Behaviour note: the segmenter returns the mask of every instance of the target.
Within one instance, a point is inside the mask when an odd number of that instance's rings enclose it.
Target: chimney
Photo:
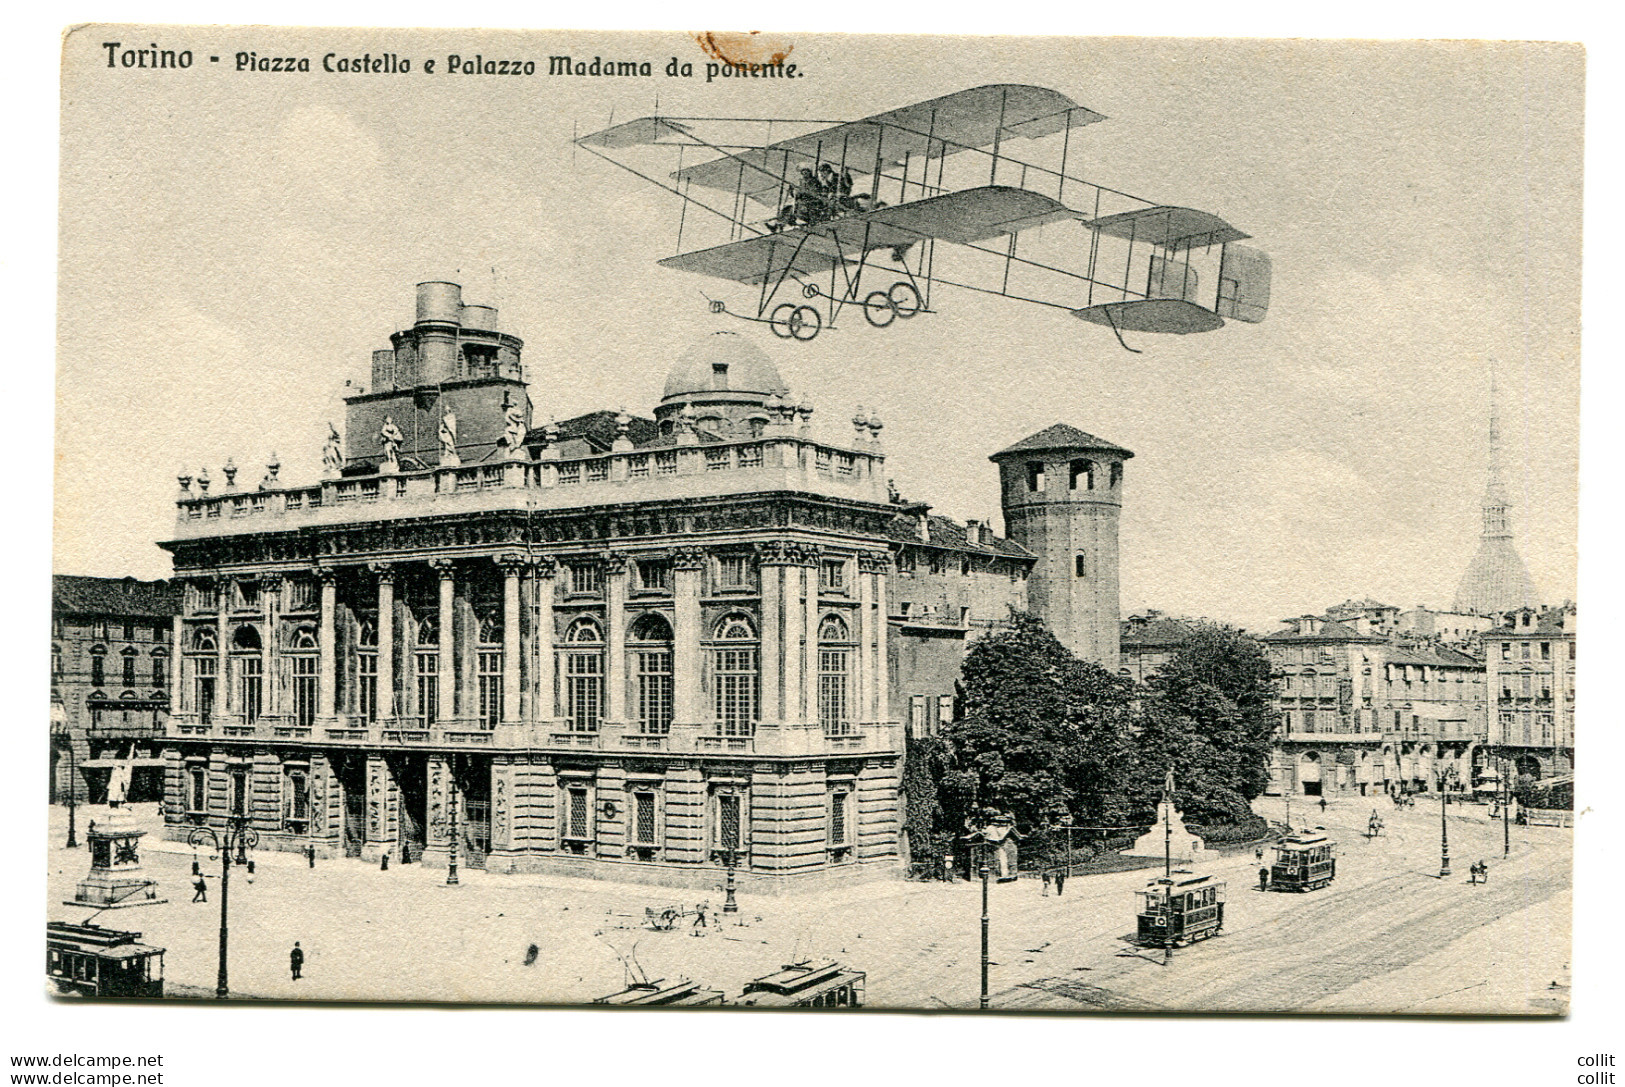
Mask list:
[[[974,546],[982,546],[984,542],[982,538],[982,521],[975,519],[969,519],[966,523],[966,533],[967,543]]]

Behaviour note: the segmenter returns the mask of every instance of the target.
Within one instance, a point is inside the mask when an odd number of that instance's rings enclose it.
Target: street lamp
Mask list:
[[[221,858],[220,915],[218,939],[218,969],[215,995],[219,1000],[229,997],[228,978],[228,951],[229,877],[235,854],[235,864],[248,865],[246,851],[257,847],[259,836],[257,830],[247,825],[247,815],[228,816],[228,824],[223,838],[214,827],[203,826],[196,827],[189,833],[189,843],[196,849],[206,842]]]
[[[1441,803],[1441,855],[1440,878],[1451,876],[1451,868],[1449,854],[1447,815],[1448,793],[1448,784],[1454,780],[1456,776],[1454,767],[1445,766],[1440,768],[1438,775]]]
[[[991,844],[984,829],[983,839],[978,846],[981,887],[980,962],[980,997],[979,1008],[986,1011],[989,1007],[989,933],[990,929],[989,904],[990,869],[988,855]]]
[[[725,890],[725,899],[722,908],[722,914],[738,914],[738,905],[735,898],[736,882],[736,870],[739,850],[732,846],[721,849],[722,859],[726,869]]]
[[[448,835],[448,862],[445,886],[459,886],[458,867],[459,845],[457,815],[458,807],[458,793],[456,777],[455,763],[448,765],[447,818],[433,821],[436,830],[445,829]]]
[[[65,848],[77,848],[79,843],[76,834],[76,786],[77,780],[75,751],[71,732],[67,729],[65,707],[59,702],[53,702],[50,711],[54,734],[60,739],[67,752],[69,765],[67,784],[68,829]]]

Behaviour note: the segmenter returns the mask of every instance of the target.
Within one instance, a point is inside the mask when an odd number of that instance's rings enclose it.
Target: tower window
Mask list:
[[[1094,490],[1094,462],[1086,459],[1077,459],[1070,462],[1069,477],[1069,489],[1074,490]]]
[[[728,364],[719,362],[713,364],[712,368],[713,372],[713,387],[717,389],[728,389]]]
[[[1081,553],[1077,553],[1074,560],[1075,576],[1079,578],[1083,578],[1087,577],[1087,567],[1085,554]]]
[[[1109,470],[1109,488],[1117,488],[1121,483],[1122,479],[1123,465],[1119,462],[1111,462]]]
[[[1029,492],[1042,492],[1045,488],[1044,465],[1040,462],[1027,462],[1027,479]]]

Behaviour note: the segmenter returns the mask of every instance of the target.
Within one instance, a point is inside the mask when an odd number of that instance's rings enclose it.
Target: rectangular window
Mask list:
[[[129,620],[123,623],[123,640],[128,641],[135,641],[135,624]]]
[[[92,656],[91,661],[91,684],[96,687],[101,687],[105,685],[105,659],[100,656]]]
[[[1511,651],[1512,647],[1510,642],[1501,642],[1501,659],[1511,659]]]
[[[655,791],[639,791],[633,792],[633,817],[632,822],[633,844],[651,847],[657,845],[657,832],[656,809],[657,797]]]
[[[261,716],[263,658],[256,656],[241,658],[239,662],[241,670],[240,675],[241,699],[245,722],[253,723]]]
[[[927,699],[925,695],[913,695],[910,699],[910,734],[917,738],[924,737],[927,733]]]
[[[669,560],[661,559],[639,560],[636,565],[639,587],[645,591],[653,591],[666,592],[671,590],[671,564]]]
[[[1045,490],[1045,482],[1044,467],[1041,462],[1027,462],[1027,489],[1031,493],[1037,493]]]
[[[426,728],[433,725],[438,719],[438,671],[439,655],[437,651],[420,651],[414,653],[416,700],[416,720],[419,727]]]
[[[575,595],[601,595],[603,584],[603,570],[600,564],[592,562],[569,563],[570,592]]]
[[[758,655],[756,649],[725,649],[715,651],[715,713],[723,735],[748,736],[753,734],[755,722],[758,716]]]
[[[501,650],[483,649],[478,652],[478,686],[479,716],[482,727],[493,730],[500,722],[503,714],[503,654]]]
[[[937,698],[938,716],[938,724],[939,728],[954,721],[954,697],[950,695],[942,695]]]
[[[638,671],[637,686],[637,708],[640,731],[646,734],[665,734],[669,732],[673,716],[673,690],[672,653],[668,651],[641,651],[636,654]]]
[[[1082,553],[1078,553],[1074,555],[1075,577],[1079,578],[1083,578],[1087,577],[1087,567],[1086,556]]]
[[[212,724],[215,700],[218,659],[214,657],[194,657],[195,674],[195,700],[200,723],[205,724]]]
[[[316,718],[318,695],[318,672],[319,662],[317,656],[305,655],[292,657],[292,686],[294,722],[299,727],[312,727]]]
[[[166,644],[171,640],[172,630],[170,624],[158,623],[153,626],[153,641],[164,644]]]
[[[285,796],[284,816],[295,832],[300,833],[304,831],[310,817],[308,775],[302,770],[290,770],[285,777]]]
[[[1303,732],[1310,733],[1316,732],[1315,711],[1310,709],[1306,709],[1302,711],[1303,715]]]
[[[136,658],[132,655],[123,657],[122,666],[122,684],[124,688],[129,689],[134,688],[136,684]]]
[[[207,810],[208,793],[207,788],[207,774],[205,766],[197,763],[188,767],[188,810],[195,813],[201,813]]]
[[[588,789],[584,786],[572,786],[567,789],[567,807],[566,838],[585,840],[589,837],[589,818]]]
[[[831,847],[837,849],[849,846],[849,803],[850,791],[845,789],[831,790],[830,799],[830,824],[829,843]]]
[[[820,566],[820,590],[828,592],[844,592],[846,588],[846,562],[842,560],[825,560]]]
[[[257,582],[249,581],[239,581],[235,583],[236,600],[237,609],[248,610],[256,610],[260,605],[260,587]]]
[[[247,769],[238,768],[230,771],[228,781],[229,792],[228,797],[228,811],[232,816],[246,816],[248,812],[249,780]]]
[[[573,652],[566,654],[566,713],[570,720],[570,727],[573,731],[594,732],[598,730],[601,717],[602,675],[602,654],[595,652]]]
[[[318,584],[314,579],[297,578],[289,581],[289,609],[298,613],[318,610],[320,597]]]
[[[1542,642],[1540,645],[1540,659],[1545,660],[1551,659],[1550,646],[1550,642]]]
[[[821,649],[819,653],[818,704],[819,719],[827,736],[848,735],[853,732],[848,703],[847,660],[849,653],[845,650]]]
[[[1531,643],[1527,642],[1520,643],[1521,651],[1521,659],[1530,659],[1531,653]]]
[[[723,555],[718,558],[717,563],[719,588],[723,590],[738,590],[750,588],[752,584],[750,558],[743,555]]]
[[[741,798],[737,793],[716,793],[716,847],[725,850],[740,850],[742,843]]]
[[[374,651],[364,651],[357,654],[357,711],[362,720],[372,724],[377,718],[378,703],[377,694],[378,670],[378,653]]]

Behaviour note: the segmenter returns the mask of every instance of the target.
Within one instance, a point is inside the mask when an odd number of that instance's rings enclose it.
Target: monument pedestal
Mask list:
[[[139,855],[138,840],[145,832],[137,826],[133,814],[123,804],[114,804],[104,819],[93,821],[86,835],[91,861],[91,868],[86,878],[77,884],[74,898],[64,904],[109,909],[159,904],[167,900],[158,897],[158,883],[144,876]]]
[[[1187,864],[1206,858],[1205,841],[1186,829],[1181,815],[1167,800],[1158,805],[1157,821],[1146,834],[1137,839],[1129,849],[1123,851],[1124,855],[1139,857],[1162,857],[1166,854],[1172,861]]]

